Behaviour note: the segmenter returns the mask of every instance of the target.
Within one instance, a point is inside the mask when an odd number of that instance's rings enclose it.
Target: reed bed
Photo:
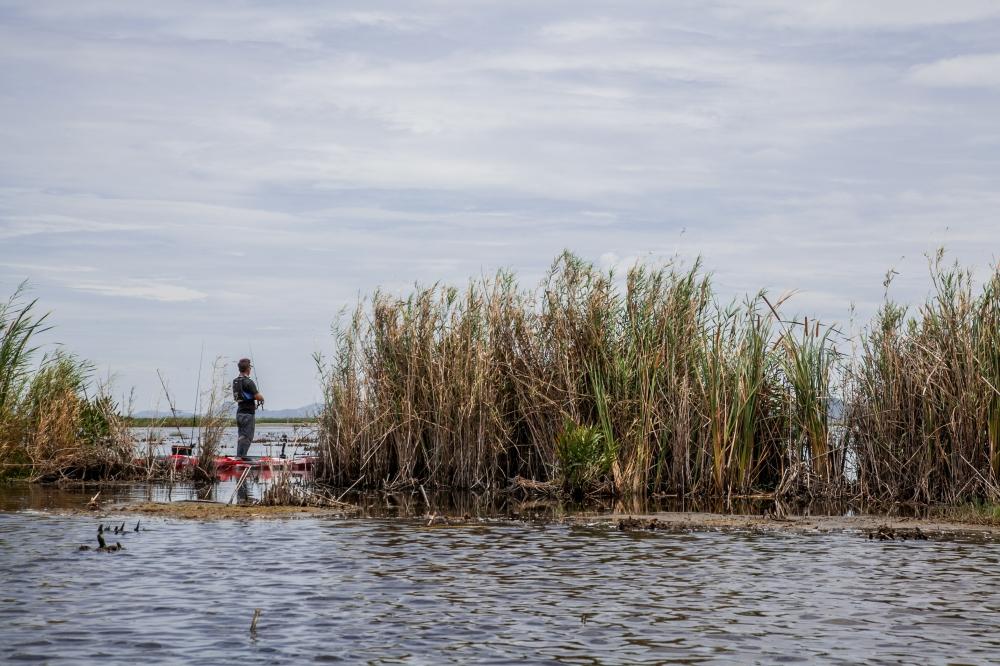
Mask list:
[[[944,263],[941,251],[930,262],[931,295],[914,312],[888,299],[857,340],[857,353],[847,356],[837,349],[848,342],[836,328],[812,319],[784,319],[784,299],[771,300],[762,292],[737,302],[721,302],[701,266],[635,267],[622,277],[601,271],[568,252],[559,257],[538,289],[521,289],[510,272],[470,282],[464,290],[440,285],[418,288],[402,299],[379,292],[363,302],[336,328],[334,355],[317,359],[323,375],[325,406],[320,418],[321,477],[334,484],[393,489],[410,486],[503,489],[515,478],[522,484],[554,484],[570,494],[663,495],[729,497],[764,492],[774,496],[864,497],[879,500],[929,502],[997,501],[1000,488],[1000,269],[995,269],[977,290],[971,271]]]
[[[27,302],[23,283],[5,303],[0,303],[0,477],[27,477],[37,480],[112,478],[133,473],[134,443],[129,433],[127,424],[107,387],[92,381],[92,368],[88,363],[62,351],[45,356],[35,364],[39,348],[33,344],[38,335],[48,329],[46,314],[37,314],[35,299]]]
[[[331,359],[318,359],[324,382],[325,408],[320,417],[321,476],[331,484],[391,488],[419,485],[472,489],[506,487],[515,476],[539,482],[558,481],[575,493],[734,495],[769,487],[793,494],[815,480],[829,493],[843,486],[844,468],[829,448],[830,371],[838,357],[829,328],[779,319],[780,301],[770,304],[763,293],[736,303],[720,303],[699,263],[686,270],[671,265],[656,269],[637,266],[620,279],[564,252],[537,290],[521,289],[510,272],[471,282],[464,290],[438,285],[417,289],[404,299],[377,292],[340,323]]]
[[[946,265],[940,250],[931,261],[932,292],[927,301],[913,313],[887,298],[864,336],[854,372],[847,417],[851,450],[856,462],[858,483],[864,495],[920,502],[962,502],[980,499],[994,501],[1000,496],[1000,315],[1000,268],[994,271],[976,294],[972,273],[957,265]]]

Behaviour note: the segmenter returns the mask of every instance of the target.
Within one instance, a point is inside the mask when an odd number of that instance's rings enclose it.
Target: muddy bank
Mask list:
[[[1000,526],[931,518],[895,517],[883,515],[774,516],[664,511],[644,513],[606,513],[534,514],[477,516],[435,512],[402,516],[396,519],[411,522],[423,522],[430,527],[503,521],[565,524],[579,526],[604,527],[610,530],[635,531],[746,531],[801,533],[832,532],[851,532],[878,534],[879,530],[891,530],[901,538],[922,532],[932,535],[961,533],[977,534],[990,539],[1000,537]],[[82,507],[67,512],[105,517],[134,514],[193,520],[271,519],[310,517],[359,518],[369,517],[363,506],[324,507],[270,506],[200,501],[148,502],[141,501],[108,505],[95,512]]]
[[[220,502],[198,501],[176,501],[174,502],[139,502],[109,506],[99,511],[89,511],[85,509],[70,510],[69,513],[88,514],[98,517],[107,517],[132,514],[150,515],[168,518],[203,520],[258,519],[321,517],[340,517],[354,514],[351,509],[326,507],[292,506],[273,506],[238,504],[225,504]]]
[[[665,531],[742,530],[803,533],[828,532],[846,532],[877,533],[881,529],[889,529],[904,538],[922,532],[930,534],[975,533],[992,539],[1000,535],[1000,526],[987,525],[935,519],[895,517],[880,515],[824,516],[794,516],[772,517],[691,512],[658,512],[642,514],[626,514],[576,515],[563,519],[568,522],[576,524],[606,524],[610,528],[626,531]]]

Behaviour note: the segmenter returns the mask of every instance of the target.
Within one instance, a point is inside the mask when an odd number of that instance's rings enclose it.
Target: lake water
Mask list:
[[[219,501],[245,501],[259,499],[272,475],[269,471],[252,471],[246,483],[238,484],[244,470],[235,468],[218,472],[221,482],[210,486],[196,487],[189,483],[165,484],[133,484],[110,489],[114,498],[124,500],[172,501],[188,499],[205,499]],[[254,440],[247,455],[279,457],[283,452],[290,459],[315,455],[317,433],[315,424],[285,424],[263,423],[256,426]],[[198,455],[202,432],[200,427],[139,427],[131,430],[136,441],[137,455],[164,456],[170,454],[172,445],[194,445],[194,455]],[[220,455],[237,455],[237,433],[236,427],[227,427],[223,431],[218,451]],[[29,505],[35,508],[53,507],[51,496]],[[309,474],[295,473],[295,477],[309,477]],[[0,509],[3,501],[0,494]]]
[[[281,450],[283,436],[286,440],[286,455],[292,457],[311,454],[315,445],[317,433],[315,424],[284,424],[258,423],[255,430],[254,442],[249,451],[250,456],[279,455]],[[168,455],[172,445],[194,443],[197,455],[197,445],[202,435],[200,427],[141,427],[130,429],[137,442],[137,449],[140,454]],[[236,455],[237,429],[233,427],[226,427],[223,432],[219,454],[224,455]]]
[[[331,661],[383,663],[858,663],[995,663],[1000,650],[1000,544],[958,536],[941,541],[877,542],[852,533],[798,534],[737,532],[623,533],[606,527],[477,520],[459,526],[427,526],[423,520],[394,518],[194,522],[166,519],[141,519],[145,531],[110,537],[127,546],[121,553],[78,552],[78,544],[95,544],[96,518],[24,510],[0,512],[0,641],[6,659],[58,663],[294,663]],[[248,631],[255,608],[262,609],[255,636]]]

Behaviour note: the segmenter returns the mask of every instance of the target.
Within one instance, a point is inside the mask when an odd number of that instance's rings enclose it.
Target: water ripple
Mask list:
[[[936,541],[880,544],[847,534],[796,535],[739,533],[637,534],[576,527],[490,524],[442,528],[416,522],[368,520],[237,521],[205,523],[150,519],[148,532],[115,535],[127,548],[122,553],[77,552],[78,544],[95,544],[96,522],[82,517],[0,513],[0,640],[12,661],[100,661],[104,663],[260,663],[325,662],[640,663],[989,661],[1000,647],[994,628],[1000,621],[1000,544]],[[255,636],[248,629],[254,608],[263,610]]]

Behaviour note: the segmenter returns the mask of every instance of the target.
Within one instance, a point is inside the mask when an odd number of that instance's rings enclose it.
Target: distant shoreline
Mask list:
[[[129,427],[198,427],[205,417],[184,416],[186,417],[163,417],[159,418],[147,417],[130,417],[125,420]],[[318,417],[270,417],[257,415],[256,424],[284,424],[293,425],[314,424],[318,423]],[[236,427],[235,418],[227,419],[227,426]]]

